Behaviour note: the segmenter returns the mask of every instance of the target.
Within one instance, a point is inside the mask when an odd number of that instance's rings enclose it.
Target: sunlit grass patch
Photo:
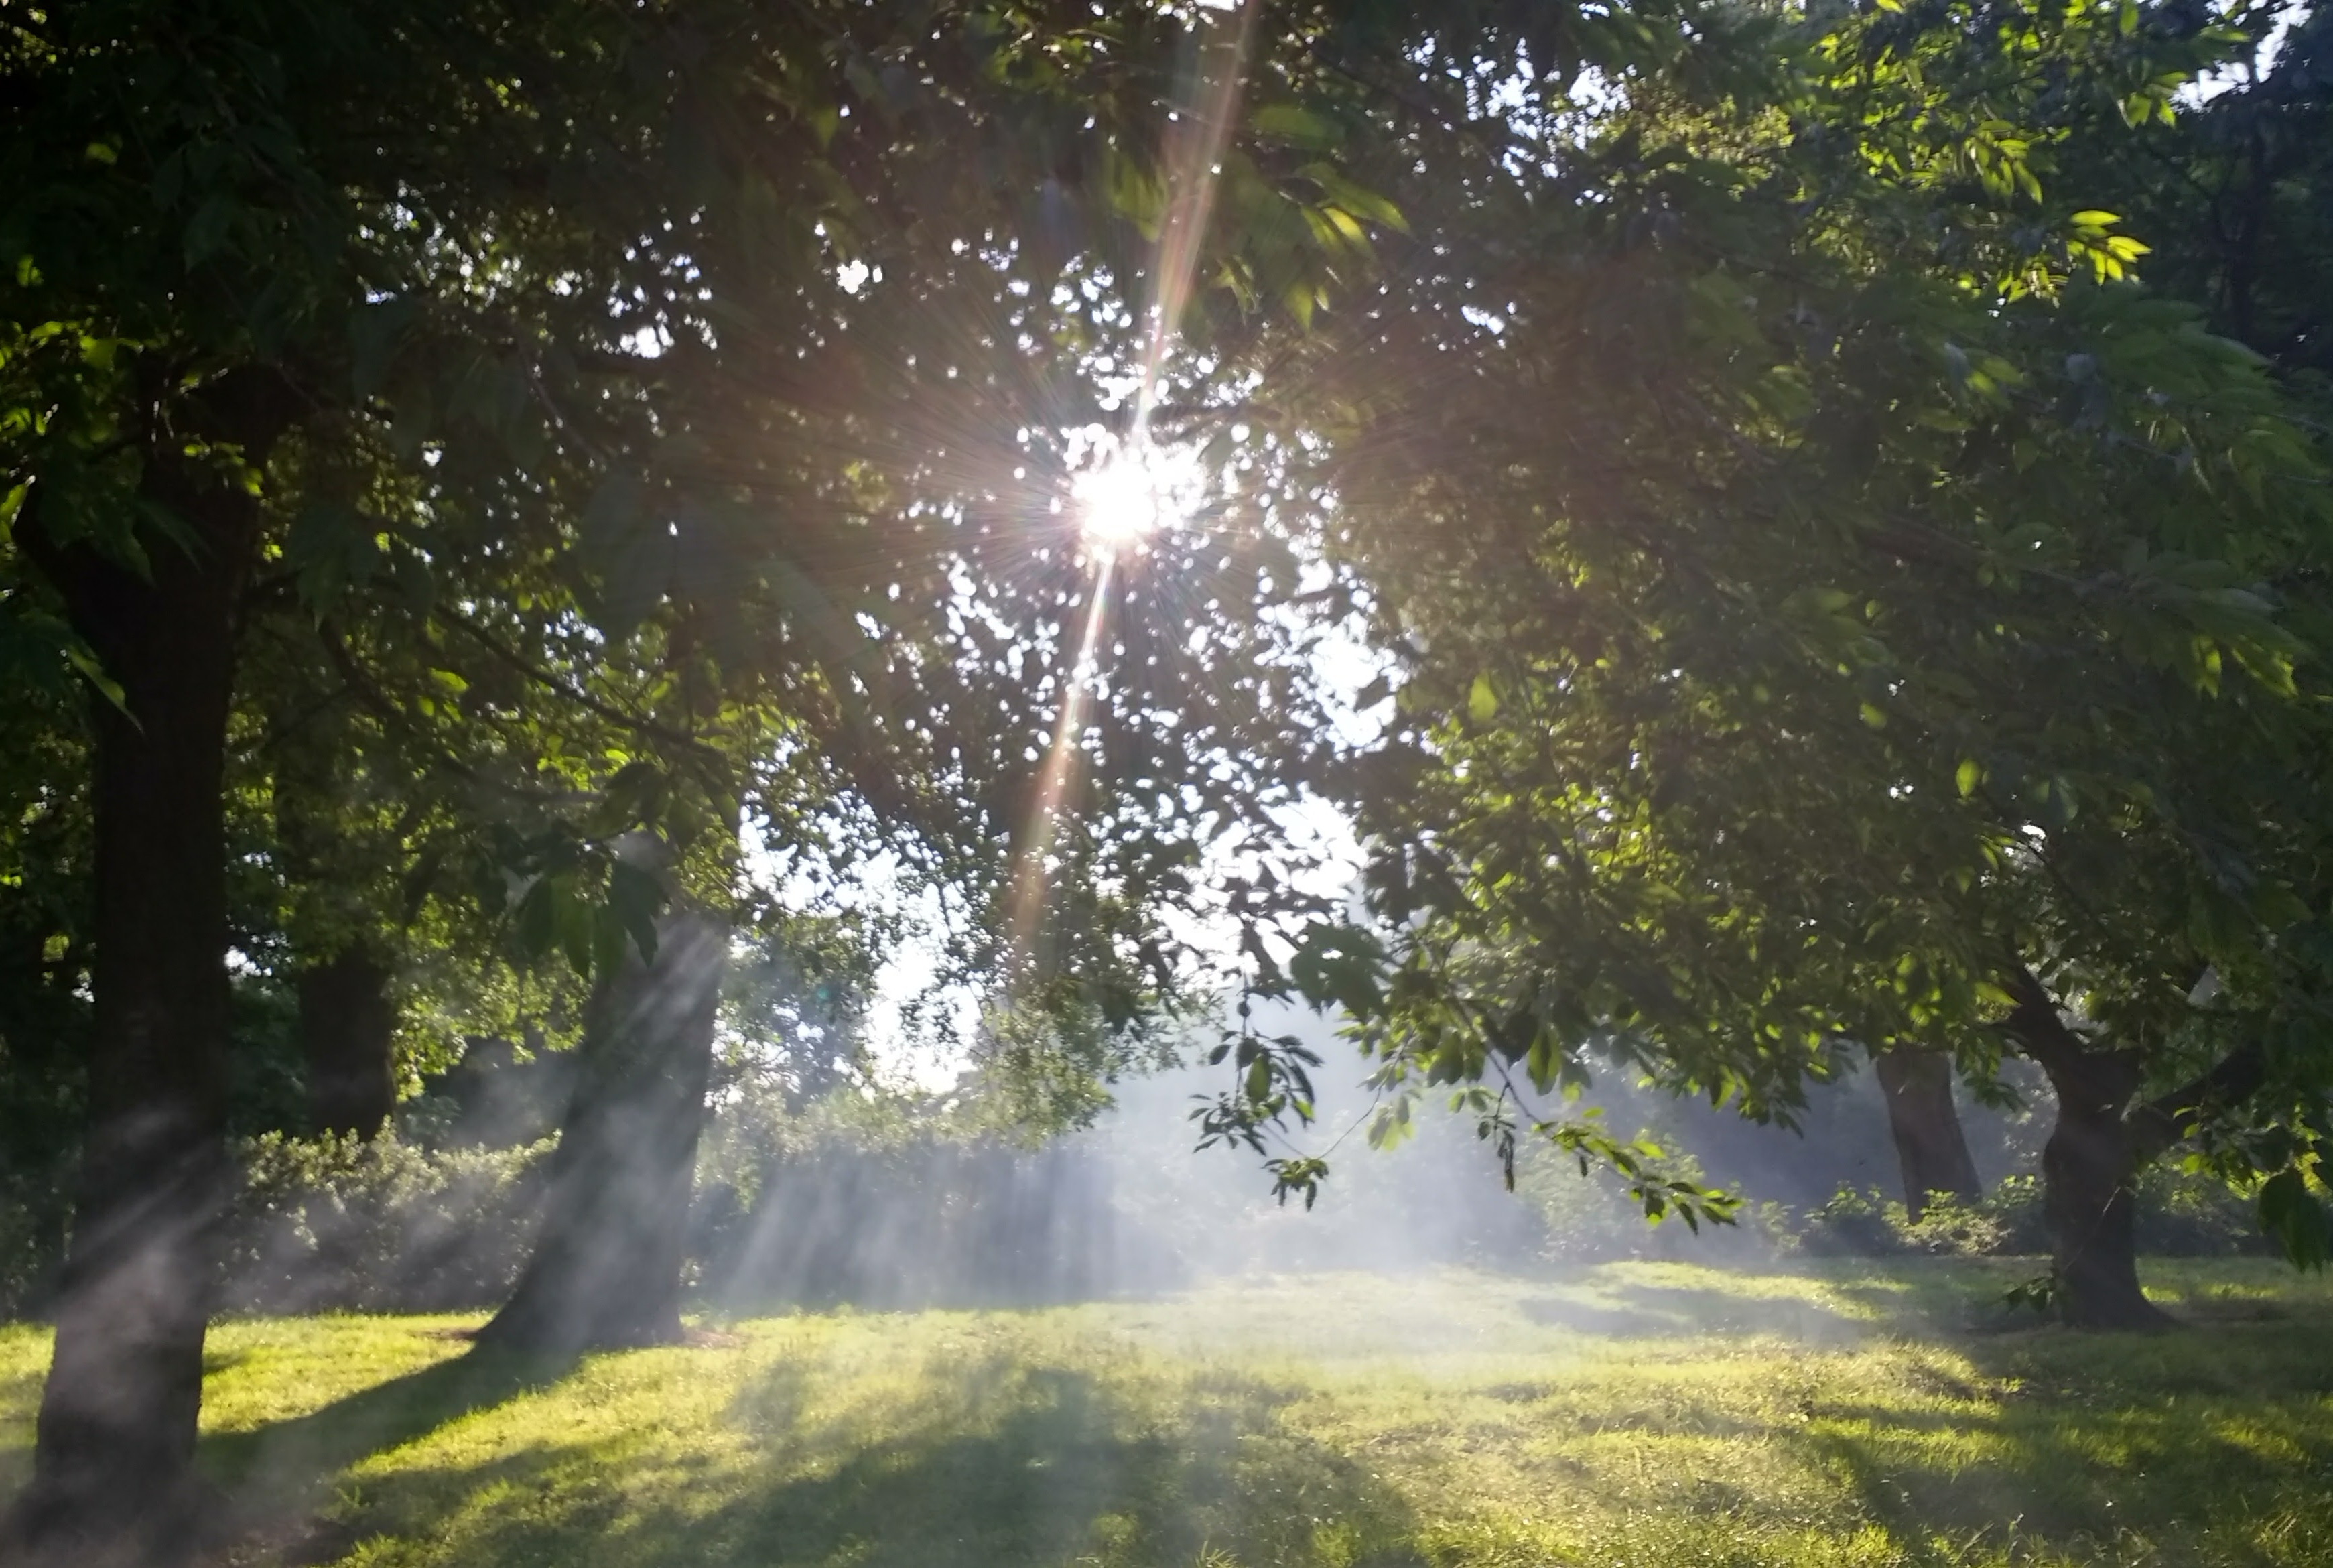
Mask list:
[[[471,1320],[330,1318],[225,1323],[215,1335],[203,1465],[237,1496],[251,1534],[240,1559],[424,1568],[658,1564],[1286,1568],[1666,1568],[1673,1563],[1975,1567],[2111,1563],[2333,1568],[2333,1304],[2320,1283],[2221,1264],[2153,1270],[2159,1295],[2183,1309],[2233,1301],[2245,1313],[2169,1337],[2074,1336],[2009,1313],[1997,1298],[2019,1267],[1936,1263],[1729,1274],[1676,1265],[1618,1265],[1551,1280],[1467,1274],[1288,1276],[1219,1284],[1176,1297],[1024,1313],[814,1313],[729,1323],[724,1342],[532,1364],[474,1354],[448,1332]],[[0,1453],[21,1467],[45,1336],[18,1328],[0,1340]]]
[[[45,1329],[25,1324],[0,1324],[0,1498],[14,1493],[29,1475],[34,1417],[48,1358],[50,1337]]]

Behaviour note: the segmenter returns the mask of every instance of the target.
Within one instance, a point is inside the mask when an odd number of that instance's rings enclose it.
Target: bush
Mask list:
[[[510,1293],[531,1247],[552,1139],[509,1149],[427,1150],[386,1133],[370,1142],[330,1135],[308,1140],[274,1133],[243,1142],[239,1150],[245,1178],[231,1213],[223,1267],[222,1303],[231,1310],[290,1313],[331,1310],[422,1312],[460,1310],[496,1304]]]
[[[1783,1246],[1812,1255],[1885,1256],[1915,1255],[2033,1255],[2050,1251],[2040,1178],[2032,1174],[2008,1177],[1980,1201],[1967,1205],[1943,1194],[1935,1195],[1918,1222],[1909,1220],[1905,1207],[1875,1189],[1840,1188],[1830,1199],[1782,1227]],[[2135,1228],[2137,1251],[2146,1256],[2217,1256],[2272,1254],[2274,1246],[2261,1232],[2246,1198],[2213,1178],[2160,1163],[2142,1175],[2138,1187]]]
[[[2163,1162],[2150,1168],[2138,1183],[2137,1246],[2142,1254],[2177,1256],[2281,1255],[2278,1245],[2261,1231],[2251,1196],[2232,1191],[2223,1180],[2204,1171],[2186,1169],[2183,1165]]]
[[[51,1284],[56,1262],[62,1253],[58,1226],[50,1222],[43,1209],[56,1207],[39,1202],[50,1194],[38,1190],[28,1193],[22,1189],[32,1185],[0,1182],[0,1322],[38,1310]]]

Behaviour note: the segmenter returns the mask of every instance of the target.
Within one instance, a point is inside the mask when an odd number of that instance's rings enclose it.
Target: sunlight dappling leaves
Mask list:
[[[2054,1304],[2077,1324],[2158,1326],[2134,1265],[2134,1195],[2158,1159],[2229,1182],[2296,1263],[2324,1265],[2333,981],[2327,235],[2327,25],[2321,7],[2149,0],[1133,5],[984,0],[93,2],[0,11],[0,1186],[18,1292],[57,1323],[29,1486],[0,1548],[134,1563],[192,1551],[213,1501],[192,1465],[234,1139],[323,1134],[344,1188],[469,1168],[384,1138],[421,1086],[494,1059],[558,1083],[532,1249],[480,1353],[557,1356],[678,1340],[706,1108],[748,1092],[877,1099],[889,1031],[954,1053],[929,1114],[1022,1140],[1092,1124],[1119,1077],[1194,1054],[1218,1073],[1188,1132],[1262,1161],[1293,1224],[1352,1146],[1402,1143],[1429,1093],[1464,1114],[1511,1186],[1535,1141],[1696,1231],[1747,1212],[1666,1143],[1608,1127],[1580,1098],[1602,1074],[1782,1123],[1866,1054],[2010,1097],[2009,1058],[2033,1063],[2058,1102],[2042,1169]],[[954,1416],[994,1434],[1079,1405],[1128,1455],[1183,1443],[1078,1371]],[[1280,1016],[1303,1004],[1346,1025],[1374,1101],[1340,1131],[1316,1125],[1332,1059]],[[1401,1534],[1357,1474],[1342,1505]]]

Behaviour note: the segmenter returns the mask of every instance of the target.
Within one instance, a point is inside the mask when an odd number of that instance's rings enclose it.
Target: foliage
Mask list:
[[[289,20],[238,0],[159,8],[123,0],[12,24],[8,161],[29,174],[0,215],[7,544],[0,575],[24,679],[61,691],[94,665],[27,549],[82,547],[129,569],[195,538],[156,488],[176,464],[258,499],[257,532],[218,563],[247,576],[234,780],[253,956],[280,976],[354,943],[473,994],[501,989],[498,963],[561,959],[584,978],[648,931],[654,902],[611,847],[644,826],[679,844],[696,893],[742,904],[733,833],[745,826],[802,882],[831,888],[881,843],[889,877],[948,894],[955,974],[1059,1024],[1061,1072],[1093,1076],[1091,1040],[1120,1032],[1189,977],[1159,908],[1199,902],[1205,845],[1264,823],[1287,753],[1305,748],[1304,669],[1263,617],[1274,550],[1196,521],[1118,563],[1109,679],[1093,683],[1058,832],[1036,853],[1029,774],[1078,680],[1068,666],[1098,568],[1063,510],[1071,444],[1126,414],[1084,372],[1144,357],[1149,245],[1189,197],[1165,168],[1186,60],[1222,43],[1205,15],[968,5],[776,9],[722,1],[647,14],[579,5],[331,8]],[[1215,223],[1186,258],[1247,302],[1209,330],[1234,337],[1356,266],[1359,220],[1388,216],[1310,130],[1321,73],[1291,57],[1263,112],[1234,136]],[[1042,874],[1032,927],[997,915],[1023,861]],[[442,1027],[414,1047],[425,1067],[448,1054]],[[1055,1044],[1040,1019],[1013,1049]]]
[[[1704,1231],[1648,1222],[1627,1173],[1593,1160],[1582,1170],[1579,1159],[1548,1140],[1524,1142],[1517,1150],[1514,1193],[1531,1210],[1541,1232],[1536,1246],[1537,1263],[1556,1269],[1630,1258],[1716,1263],[1765,1258],[1773,1252],[1791,1218],[1781,1204],[1742,1198],[1728,1207],[1731,1222],[1725,1228]],[[1700,1191],[1711,1186],[1700,1161],[1686,1151],[1670,1155],[1649,1131],[1640,1131],[1633,1142],[1664,1150],[1663,1177]]]
[[[2333,349],[2324,338],[2325,303],[2333,293],[2324,192],[2333,173],[2326,132],[2333,111],[2333,12],[2319,3],[2288,6],[2239,5],[2207,20],[2196,12],[2167,7],[2147,19],[2163,29],[2210,24],[2242,34],[2240,53],[2217,75],[2211,96],[2185,107],[2167,132],[2155,136],[2148,158],[2083,166],[2078,178],[2112,192],[2131,229],[2154,237],[2144,272],[2153,287],[2203,307],[2212,329],[2265,357],[2287,388],[2321,409],[2333,387]]]
[[[387,1133],[368,1141],[330,1135],[305,1140],[271,1133],[242,1145],[244,1183],[228,1223],[222,1273],[221,1304],[244,1312],[443,1311],[489,1305],[506,1295],[528,1254],[551,1142],[504,1149],[427,1150]]]
[[[2259,359],[2125,276],[2140,252],[2071,176],[2155,146],[2178,80],[2239,40],[2128,6],[2003,4],[1812,11],[1803,19],[1714,22],[1695,63],[1636,60],[1623,90],[1575,95],[1560,74],[1521,82],[1504,120],[1529,152],[1478,152],[1407,123],[1429,179],[1386,182],[1420,238],[1385,310],[1341,314],[1272,407],[1317,432],[1319,457],[1282,494],[1352,582],[1385,677],[1365,690],[1384,737],[1333,779],[1369,839],[1368,900],[1395,949],[1356,1007],[1389,1096],[1459,1084],[1495,1130],[1524,1097],[1573,1092],[1602,1064],[1782,1121],[1848,1053],[1900,1044],[1949,1048],[1984,1082],[2029,967],[2047,1000],[2143,1064],[2148,1093],[2185,1094],[2142,1130],[2151,1150],[2217,1121],[2228,1175],[2305,1169],[2333,1056],[2325,1047],[2327,864],[2322,588],[2333,522],[2309,426]]]
[[[88,1026],[87,972],[91,939],[87,887],[92,848],[86,799],[61,783],[85,766],[87,741],[71,690],[55,681],[18,683],[0,707],[0,1306],[12,1311],[62,1248],[85,1093],[81,1049]],[[24,609],[12,600],[0,614]]]
[[[1907,1255],[2029,1256],[2050,1252],[2040,1179],[2033,1175],[2011,1176],[1973,1205],[1940,1194],[1917,1222],[1908,1221],[1902,1203],[1877,1190],[1843,1187],[1827,1202],[1786,1223],[1777,1233],[1783,1248],[1812,1255],[1882,1256]],[[2165,1162],[2148,1169],[2136,1191],[2136,1244],[2140,1255],[2151,1257],[2217,1257],[2278,1255],[2282,1247],[2259,1223],[2253,1201],[2214,1175]]]

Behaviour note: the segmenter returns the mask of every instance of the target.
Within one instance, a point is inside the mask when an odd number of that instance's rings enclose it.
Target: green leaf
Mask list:
[[[557,939],[558,925],[557,904],[562,894],[558,879],[549,875],[538,876],[521,899],[514,924],[514,933],[523,956],[535,961],[548,954]]]
[[[203,202],[188,223],[183,239],[184,259],[188,267],[197,265],[214,254],[225,244],[238,212],[237,204],[225,193],[214,193]]]
[[[1368,932],[1349,925],[1316,924],[1307,928],[1288,967],[1289,974],[1306,1001],[1318,1010],[1337,1005],[1359,1020],[1375,1014],[1382,997],[1378,976],[1385,957],[1379,945]]]
[[[595,911],[579,894],[571,877],[552,878],[556,890],[552,900],[552,916],[558,944],[578,976],[588,980],[593,976],[598,947]]]
[[[1983,780],[1983,769],[1974,758],[1963,758],[1956,770],[1955,780],[1959,794],[1964,798],[1973,794]]]
[[[1307,109],[1291,102],[1263,105],[1250,114],[1249,124],[1257,134],[1301,146],[1323,149],[1333,147],[1341,139],[1341,132],[1335,123]]]
[[[97,656],[76,638],[64,642],[63,652],[72,667],[113,708],[136,724],[136,717],[129,709],[123,687],[106,673]]]
[[[593,567],[603,570],[615,561],[646,520],[646,489],[638,476],[630,472],[619,471],[602,481],[584,508],[577,527],[577,544]]]
[[[2256,1205],[2263,1231],[2279,1243],[2288,1258],[2297,1268],[2321,1269],[2333,1258],[2333,1222],[2299,1169],[2288,1169],[2269,1178],[2260,1189]]]
[[[1307,165],[1302,172],[1319,186],[1330,203],[1348,213],[1397,233],[1409,233],[1407,222],[1399,209],[1391,200],[1352,181],[1330,165],[1319,163]]]
[[[1467,713],[1470,719],[1478,724],[1486,724],[1495,717],[1500,708],[1500,700],[1488,673],[1480,673],[1474,678],[1467,699]]]

